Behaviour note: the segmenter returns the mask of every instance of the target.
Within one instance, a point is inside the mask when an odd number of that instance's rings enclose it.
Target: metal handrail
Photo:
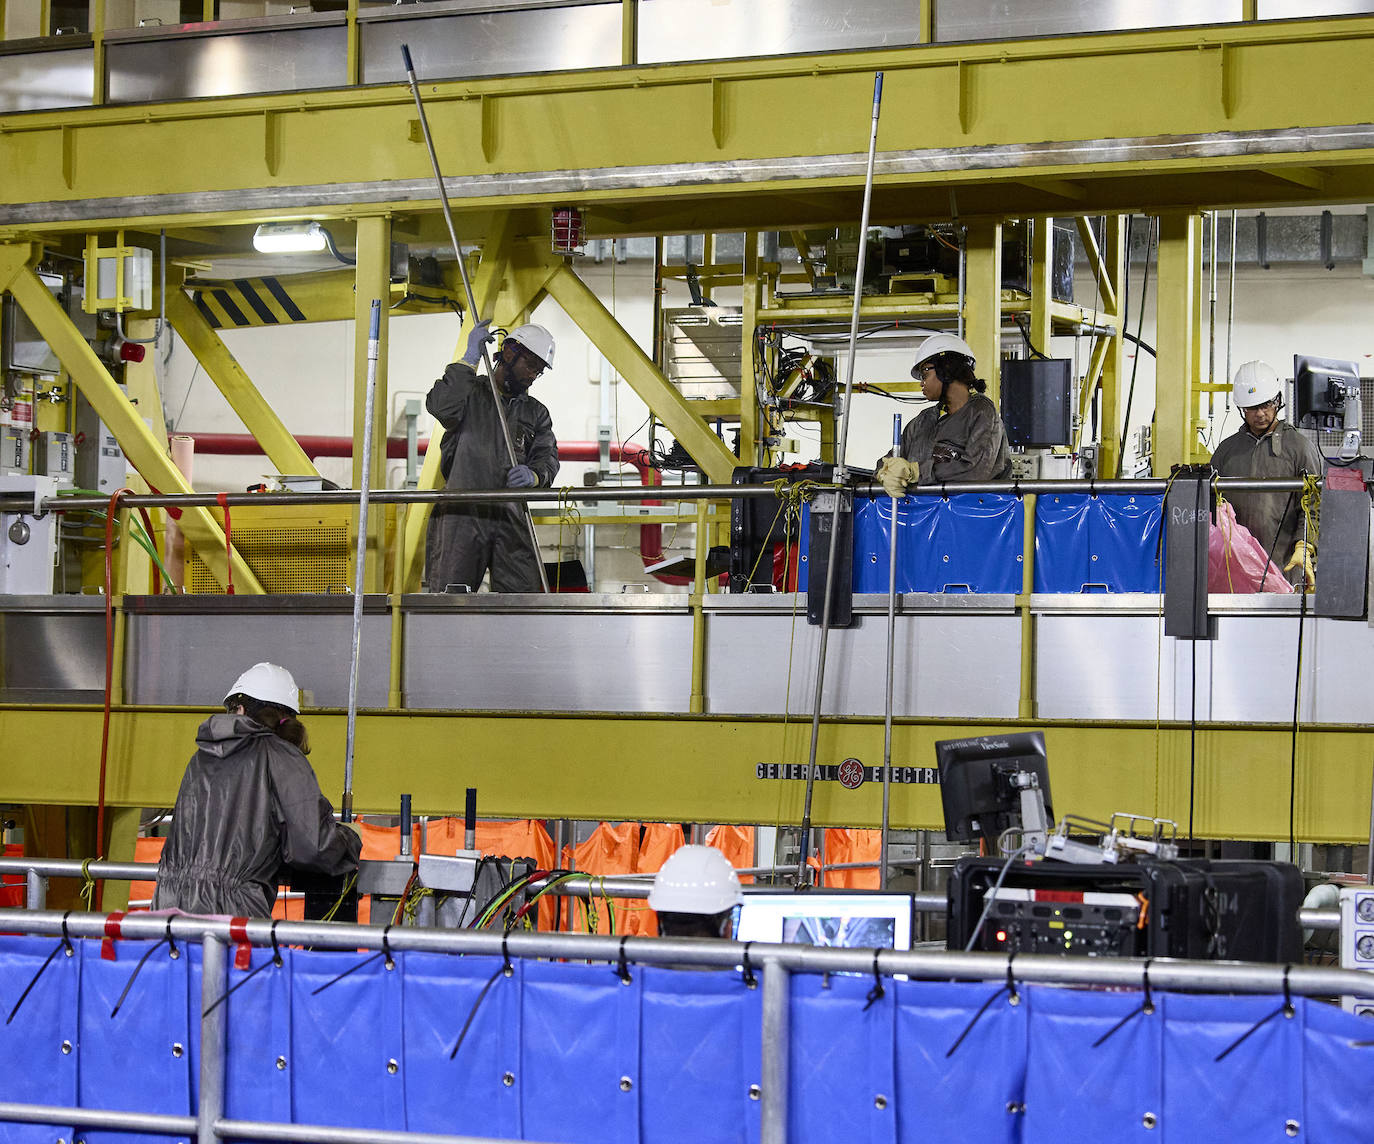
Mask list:
[[[26,909],[41,910],[46,904],[46,879],[50,877],[89,877],[94,880],[156,881],[158,864],[94,860],[89,863],[76,859],[28,858],[0,858],[0,873],[23,873],[26,877],[27,894]],[[602,876],[577,871],[585,880],[567,881],[544,891],[557,896],[644,899],[649,875]],[[1304,907],[1299,910],[1299,921],[1302,927],[1315,930],[1339,930],[1340,910]],[[938,892],[926,891],[911,894],[917,912],[940,913],[947,909],[947,896]],[[787,871],[792,867],[753,867],[737,870],[741,875],[759,875]],[[825,867],[829,869],[871,868],[873,863],[848,863]]]
[[[612,488],[460,489],[394,489],[369,491],[369,502],[383,504],[451,504],[505,502],[530,503],[657,500],[668,501],[727,500],[735,498],[777,496],[777,489],[771,484],[685,485],[616,486]],[[119,499],[122,508],[257,507],[359,504],[361,490],[337,489],[298,492],[242,493],[132,494]],[[946,496],[965,493],[1052,494],[1060,493],[1121,494],[1149,494],[1166,492],[1170,481],[1157,478],[1113,480],[1004,480],[911,486],[908,496]],[[39,497],[9,492],[0,495],[0,512],[40,512],[108,509],[109,497],[94,495]],[[1258,478],[1215,477],[1210,484],[1221,491],[1298,491],[1306,487],[1302,478]],[[881,485],[869,482],[850,486],[859,498],[885,498],[890,496]],[[814,490],[835,489],[836,485],[818,482],[809,486]]]

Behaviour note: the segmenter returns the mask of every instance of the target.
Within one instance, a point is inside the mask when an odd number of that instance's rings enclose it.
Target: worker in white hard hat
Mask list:
[[[257,663],[239,675],[224,697],[225,711],[211,716],[197,729],[196,752],[187,766],[176,800],[171,827],[160,859],[153,909],[177,907],[187,912],[252,917],[270,917],[282,877],[289,867],[335,877],[356,871],[362,842],[355,828],[338,824],[305,755],[309,750],[308,734],[299,719],[300,693],[289,670],[271,663]]]
[[[1237,477],[1293,477],[1324,474],[1324,460],[1315,445],[1294,426],[1279,417],[1283,407],[1281,379],[1275,369],[1261,360],[1243,363],[1234,374],[1231,398],[1242,414],[1243,425],[1219,444],[1211,459],[1212,467],[1219,475]],[[1265,549],[1272,561],[1282,562],[1296,583],[1300,576],[1309,590],[1314,584],[1316,536],[1307,529],[1299,493],[1238,492],[1225,494],[1235,510],[1237,519]]]
[[[924,398],[934,403],[905,425],[898,456],[886,455],[878,464],[877,479],[891,496],[903,496],[911,483],[934,484],[1008,479],[1011,473],[1010,453],[1004,425],[995,404],[985,396],[987,383],[976,376],[974,352],[962,338],[941,332],[927,338],[919,345],[911,376],[921,383]]]
[[[553,363],[556,344],[545,327],[526,323],[507,334],[492,358],[492,375],[501,394],[502,407],[515,456],[513,466],[490,385],[475,372],[485,344],[492,338],[489,319],[477,323],[471,331],[463,358],[449,365],[427,395],[426,407],[443,428],[440,469],[448,489],[477,489],[551,487],[559,468],[557,442],[548,408],[527,390]],[[493,592],[541,592],[542,586],[537,554],[532,547],[524,508],[516,501],[474,505],[437,506],[431,514],[426,547],[426,585],[431,592],[443,592],[463,586],[475,593],[489,572]]]
[[[741,902],[742,892],[738,876],[722,852],[712,847],[686,844],[669,857],[655,877],[647,902],[656,911],[660,936],[722,938],[730,936],[733,908]]]

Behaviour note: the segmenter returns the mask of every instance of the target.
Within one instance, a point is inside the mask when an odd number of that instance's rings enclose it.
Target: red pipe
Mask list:
[[[194,437],[196,453],[217,455],[265,456],[261,444],[249,434],[195,433]],[[648,451],[642,446],[631,443],[610,443],[609,460],[636,466],[643,485],[659,484],[657,471],[650,465]],[[353,439],[345,436],[300,435],[295,440],[309,457],[352,457]],[[663,559],[662,525],[645,523],[641,528],[641,558],[645,568]],[[558,449],[560,461],[594,462],[600,460],[600,445],[594,441],[560,441]],[[387,438],[387,457],[401,459],[407,456],[406,438]],[[661,582],[678,586],[692,584],[692,577],[654,573]],[[418,453],[424,455],[429,442],[427,437],[417,441]],[[646,505],[659,505],[662,501],[642,501]]]

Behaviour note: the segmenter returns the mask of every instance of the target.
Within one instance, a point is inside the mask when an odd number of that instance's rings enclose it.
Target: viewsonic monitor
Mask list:
[[[1012,775],[1027,772],[1035,775],[1044,800],[1047,821],[1054,821],[1043,733],[1027,732],[935,742],[946,834],[951,841],[973,842],[981,838],[988,843],[988,853],[997,854],[996,842],[1005,829],[1021,824],[1021,791],[1012,781]]]
[[[1343,436],[1339,457],[1343,460],[1350,460],[1358,454],[1361,442],[1362,424],[1362,405],[1359,369],[1356,362],[1295,355],[1293,381],[1294,407],[1294,424],[1301,428],[1341,431]]]
[[[737,941],[801,944],[830,947],[911,949],[913,902],[912,895],[860,890],[769,891],[747,892],[736,910],[732,935]]]

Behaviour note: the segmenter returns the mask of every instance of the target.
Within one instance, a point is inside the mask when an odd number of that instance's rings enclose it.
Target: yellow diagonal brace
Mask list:
[[[515,220],[510,212],[504,212],[493,219],[476,273],[472,275],[473,293],[479,315],[490,316],[493,312],[496,299],[501,290],[508,265]],[[405,518],[405,535],[396,576],[405,591],[418,588],[428,522],[432,506],[427,503],[410,506]],[[437,489],[444,483],[439,469],[443,427],[435,423],[416,485],[421,489]],[[470,308],[465,307],[458,343],[454,352],[455,360],[462,354],[468,336],[476,319]]]
[[[561,266],[548,282],[548,292],[628,383],[699,465],[711,484],[729,484],[733,470],[740,462],[710,430],[679,391],[671,384],[589,288],[567,266]]]
[[[276,415],[232,354],[183,290],[168,288],[166,302],[167,317],[175,331],[187,345],[248,430],[261,445],[264,453],[280,473],[298,475],[318,475],[317,470],[294,437]]]
[[[1103,308],[1114,313],[1118,309],[1114,285],[1098,246],[1097,239],[1088,219],[1080,216],[1076,221],[1079,234],[1084,247],[1086,256],[1097,283],[1103,302]]]
[[[58,302],[28,263],[28,245],[0,248],[0,285],[10,292],[119,443],[130,462],[151,487],[165,493],[189,493],[193,491]],[[227,582],[224,533],[212,514],[204,508],[185,508],[179,525],[215,578],[223,585]],[[235,550],[233,557],[234,586],[245,593],[260,594],[263,587]]]

